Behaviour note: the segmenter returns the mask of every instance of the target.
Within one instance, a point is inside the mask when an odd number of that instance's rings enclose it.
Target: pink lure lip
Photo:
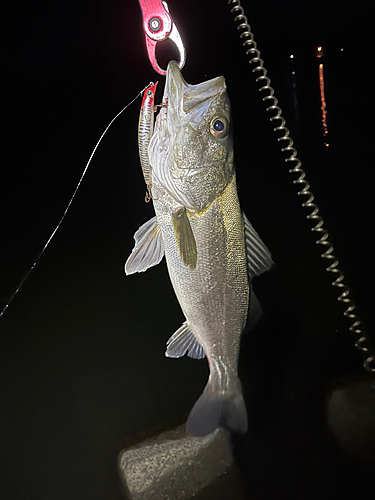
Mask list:
[[[144,103],[145,100],[147,96],[147,92],[150,91],[153,93],[153,97],[152,98],[154,101],[155,97],[156,90],[158,83],[157,81],[155,84],[151,85],[147,88],[145,90],[143,94],[142,104],[141,107],[143,107]]]

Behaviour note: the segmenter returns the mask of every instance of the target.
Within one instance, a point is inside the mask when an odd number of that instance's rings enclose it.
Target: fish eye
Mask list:
[[[213,136],[217,138],[221,138],[227,135],[228,129],[228,125],[226,120],[227,119],[216,116],[211,120],[210,125],[210,132]]]

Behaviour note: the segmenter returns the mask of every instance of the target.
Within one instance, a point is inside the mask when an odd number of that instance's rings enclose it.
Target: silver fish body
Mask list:
[[[247,318],[251,293],[251,278],[272,267],[271,255],[240,209],[237,192],[230,122],[230,108],[224,78],[220,77],[197,85],[189,85],[183,79],[176,63],[172,61],[168,66],[164,97],[168,104],[158,115],[148,151],[152,172],[152,195],[156,217],[141,227],[135,235],[136,245],[125,266],[127,274],[142,271],[160,261],[164,250],[170,279],[186,320],[182,327],[168,340],[166,353],[167,357],[180,357],[186,354],[194,358],[207,357],[210,373],[207,386],[188,417],[187,429],[193,435],[207,435],[220,425],[243,434],[247,429],[247,416],[237,372],[240,340]]]

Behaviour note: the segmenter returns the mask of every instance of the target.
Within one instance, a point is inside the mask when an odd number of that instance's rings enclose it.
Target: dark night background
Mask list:
[[[0,321],[0,408],[1,498],[9,500],[123,499],[115,461],[122,442],[140,432],[185,418],[207,381],[206,361],[164,359],[164,343],[183,321],[163,263],[139,275],[126,277],[122,267],[132,248],[134,231],[153,215],[152,207],[143,202],[145,190],[136,148],[140,98],[112,126],[102,142],[64,222],[38,264]],[[248,498],[256,500],[288,499],[373,498],[375,429],[368,424],[374,417],[374,394],[364,392],[349,412],[346,403],[336,409],[349,445],[340,440],[329,425],[327,405],[334,389],[369,383],[333,290],[292,181],[238,37],[235,24],[225,1],[169,0],[169,7],[187,48],[187,61],[183,73],[188,83],[196,83],[223,74],[226,78],[233,109],[235,148],[240,198],[245,212],[272,252],[277,267],[254,282],[265,313],[257,328],[244,336],[239,369],[249,414],[249,432],[245,439],[235,441],[238,466],[247,478]],[[3,11],[2,115],[0,304],[1,308],[34,261],[60,219],[96,143],[110,119],[150,82],[159,79],[159,101],[164,79],[155,74],[147,59],[138,0],[57,3],[38,0]],[[372,2],[360,0],[352,4],[309,1],[265,2],[242,1],[296,145],[369,336],[375,339],[373,328],[373,122],[372,72],[374,52]],[[316,46],[323,44],[329,147],[323,146]],[[164,66],[173,51],[158,47],[159,63]],[[292,70],[295,74],[297,111],[293,91]]]

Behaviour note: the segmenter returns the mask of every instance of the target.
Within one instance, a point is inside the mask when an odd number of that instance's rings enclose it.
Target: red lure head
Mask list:
[[[142,104],[141,107],[143,107],[146,97],[148,97],[148,92],[151,91],[153,95],[152,98],[154,102],[156,90],[158,83],[157,81],[156,83],[151,85],[147,88],[145,90],[143,94]]]

